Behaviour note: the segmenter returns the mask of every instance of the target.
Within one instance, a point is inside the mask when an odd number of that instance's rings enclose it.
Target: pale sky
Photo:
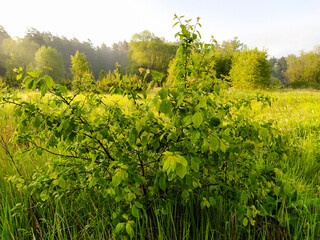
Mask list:
[[[70,39],[75,37],[82,41],[91,40],[94,46],[100,45],[104,42],[110,47],[112,43],[125,40],[130,41],[132,35],[147,29],[159,37],[163,37],[168,41],[174,41],[174,35],[178,28],[172,28],[174,13],[194,19],[199,16],[202,27],[200,31],[203,37],[203,41],[208,41],[212,34],[218,42],[236,37],[243,43],[251,47],[268,50],[269,56],[281,57],[290,54],[299,54],[300,50],[310,51],[315,46],[320,44],[320,0],[179,0],[54,0],[0,0],[0,23],[12,37],[23,37],[28,27],[33,27],[41,31],[48,31],[55,35],[64,36]]]

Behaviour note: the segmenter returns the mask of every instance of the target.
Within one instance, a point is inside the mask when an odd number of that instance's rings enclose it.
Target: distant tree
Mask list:
[[[1,45],[4,39],[9,38],[10,38],[9,34],[8,34],[2,25],[0,25],[0,45]]]
[[[126,70],[130,73],[137,73],[140,67],[155,70],[160,72],[166,74],[170,60],[174,58],[177,48],[178,47],[174,44],[165,43],[164,39],[157,37],[152,33],[146,30],[138,34],[134,34],[131,41],[129,45],[130,46],[128,54],[129,59],[130,63]]]
[[[272,77],[279,79],[283,84],[286,83],[286,79],[284,73],[286,72],[288,65],[287,66],[287,61],[285,57],[278,58],[270,58],[269,63],[270,61],[272,72]]]
[[[94,78],[91,72],[87,62],[85,54],[78,51],[76,51],[75,55],[71,57],[71,66],[70,70],[73,75],[73,79],[72,84],[74,88],[78,89],[85,90],[86,86],[93,82]]]
[[[4,81],[8,86],[12,87],[16,87],[20,86],[20,81],[16,81],[16,75],[13,71],[14,68],[18,68],[23,67],[24,71],[31,70],[34,68],[33,66],[35,54],[39,48],[39,45],[34,42],[30,41],[26,38],[14,40],[10,38],[7,38],[3,40],[1,47],[1,54],[4,59],[4,64],[6,71],[4,77]]]
[[[245,47],[245,45],[239,41],[237,37],[236,36],[233,40],[227,41],[223,41],[221,45],[217,44],[214,59],[215,63],[216,77],[222,79],[229,76],[229,71],[230,73],[233,58],[235,53],[241,50]]]
[[[35,67],[37,70],[41,70],[46,67],[48,67],[52,69],[53,70],[44,69],[45,73],[49,75],[53,78],[54,81],[59,82],[65,77],[65,73],[63,59],[61,54],[57,52],[57,50],[51,47],[48,47],[42,46],[37,52],[35,55]]]
[[[2,48],[2,44],[3,40],[10,38],[9,34],[7,33],[2,25],[0,25],[0,76],[2,76],[4,75],[6,71],[6,67],[5,63],[6,59],[8,56],[3,52]]]
[[[34,61],[35,54],[39,48],[40,46],[36,43],[25,38],[16,40],[10,39],[12,38],[8,38],[3,40],[2,45],[2,49],[3,53],[9,56],[6,61],[6,68],[9,69],[17,68],[21,67],[26,68],[32,68],[32,64]]]
[[[267,59],[267,53],[264,51],[260,51],[256,48],[251,50],[247,49],[244,50],[235,54],[230,72],[230,78],[234,87],[243,89],[250,88],[248,89],[257,88],[263,88],[268,86],[270,82],[271,68],[270,64]]]
[[[318,51],[313,51],[307,52],[301,51],[300,56],[298,57],[294,55],[289,55],[287,58],[287,62],[288,66],[287,70],[284,75],[286,75],[285,76],[289,82],[300,81],[315,82],[320,83],[320,55],[316,52]]]
[[[115,62],[118,62],[122,67],[122,74],[125,74],[125,70],[126,68],[129,64],[128,52],[129,50],[129,43],[126,41],[121,41],[117,43],[114,43],[112,46],[112,52],[113,60],[112,64],[115,65]]]
[[[25,38],[36,43],[41,46],[46,45],[46,47],[48,43],[46,42],[44,38],[43,33],[42,33],[36,29],[32,27],[30,28],[28,28],[26,32]]]

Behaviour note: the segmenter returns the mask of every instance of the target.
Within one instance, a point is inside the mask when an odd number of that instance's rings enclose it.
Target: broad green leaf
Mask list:
[[[225,144],[221,141],[220,144],[220,149],[224,154],[226,152],[227,148]]]
[[[192,116],[190,115],[188,115],[182,119],[182,126],[185,127],[190,124],[192,123]]]
[[[39,128],[41,124],[41,120],[37,117],[36,117],[33,123],[33,125],[35,128]]]
[[[168,89],[164,88],[162,88],[158,93],[162,100],[163,98],[163,100],[166,99],[168,96]]]
[[[169,155],[166,159],[163,165],[163,171],[166,171],[169,176],[170,172],[174,172],[176,169],[177,161],[179,161],[179,158],[178,157],[173,155]]]
[[[139,209],[135,206],[133,206],[131,210],[133,216],[137,218],[139,218]]]
[[[58,93],[65,95],[68,93],[67,87],[60,84],[57,84],[56,86]]]
[[[23,74],[24,73],[21,73],[17,75],[16,78],[18,80],[20,80],[22,78]]]
[[[209,201],[211,206],[215,206],[216,205],[216,201],[213,197],[209,197]]]
[[[291,193],[292,189],[291,185],[287,183],[284,183],[283,188],[283,192],[287,195],[289,195]]]
[[[66,189],[70,187],[70,183],[66,181],[65,181],[63,177],[59,177],[58,182],[58,184],[61,188]]]
[[[181,164],[177,164],[176,169],[176,173],[182,180],[184,177],[187,173],[187,167]]]
[[[189,192],[186,190],[184,190],[181,195],[184,200],[189,196]]]
[[[220,142],[216,137],[212,136],[210,136],[209,139],[210,147],[211,147],[213,151],[217,151],[218,150],[220,146]]]
[[[52,88],[52,87],[54,84],[54,82],[51,76],[47,75],[46,74],[43,78],[45,82],[46,86],[47,84],[48,89]]]
[[[165,176],[161,175],[163,176],[160,176],[159,181],[159,186],[161,190],[165,191],[166,189],[166,181]]]
[[[242,222],[242,223],[245,228],[248,224],[248,219],[245,217]]]
[[[248,195],[242,192],[240,196],[240,201],[245,204],[247,204],[248,200]]]
[[[126,222],[126,230],[127,234],[131,237],[129,238],[133,238],[134,234],[134,231],[132,227],[132,224],[128,222],[127,224]]]
[[[159,111],[165,114],[169,114],[172,108],[172,105],[170,101],[166,99],[164,101],[163,99],[160,105],[159,110]]]
[[[42,97],[47,93],[48,89],[47,85],[46,84],[42,84],[40,88],[41,92],[41,97]]]
[[[135,206],[141,209],[143,209],[143,205],[139,202],[136,201],[135,204]]]
[[[116,234],[121,232],[123,229],[125,225],[125,223],[118,223],[115,229],[115,232]]]
[[[128,141],[131,146],[135,146],[136,144],[137,136],[136,131],[130,131]]]
[[[192,144],[196,144],[198,139],[200,138],[200,131],[196,130],[192,132],[191,133],[191,142]]]
[[[114,185],[112,186],[119,186],[122,180],[122,178],[120,174],[118,173],[116,173],[112,178],[112,182],[110,182]]]
[[[203,121],[203,117],[201,112],[197,111],[199,112],[197,112],[193,115],[192,120],[193,123],[196,128],[199,128]]]
[[[196,172],[200,171],[199,170],[200,163],[200,159],[196,157],[192,158],[191,159],[191,168]]]
[[[40,194],[40,197],[42,201],[46,201],[49,197],[48,191],[47,190],[43,190]]]

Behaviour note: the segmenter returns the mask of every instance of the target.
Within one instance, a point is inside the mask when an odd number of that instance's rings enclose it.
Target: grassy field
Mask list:
[[[110,227],[112,219],[113,210],[117,208],[116,203],[104,203],[99,195],[82,194],[81,199],[76,195],[71,195],[67,198],[63,198],[56,201],[49,207],[34,204],[33,200],[7,181],[8,178],[17,178],[21,175],[26,179],[31,179],[36,169],[46,168],[54,156],[45,153],[40,158],[32,155],[24,155],[19,145],[12,143],[10,139],[14,133],[16,124],[20,124],[13,117],[13,108],[7,105],[1,106],[0,115],[0,163],[3,170],[0,174],[0,239],[107,239],[112,235]],[[223,93],[228,99],[255,98],[257,94],[264,94],[270,96],[272,105],[262,107],[260,102],[253,101],[251,108],[244,113],[249,118],[260,122],[271,121],[273,127],[279,130],[282,136],[287,142],[285,157],[274,156],[270,161],[275,161],[279,169],[279,178],[295,185],[305,199],[301,198],[301,206],[305,205],[307,211],[299,213],[302,221],[296,223],[296,229],[287,229],[285,235],[283,229],[279,228],[266,219],[266,226],[270,227],[274,235],[263,234],[259,227],[249,229],[249,239],[301,239],[301,232],[308,231],[306,239],[319,239],[320,228],[319,209],[308,208],[308,200],[316,201],[320,193],[320,103],[320,92],[314,91],[283,90],[263,92],[259,91],[242,91],[231,89]],[[180,226],[183,233],[184,239],[210,239],[217,236],[221,239],[227,239],[234,235],[230,231],[233,217],[223,216],[223,211],[194,209],[195,204],[190,204],[180,221],[172,220],[179,215],[179,210],[168,204],[163,206],[165,211],[169,212],[166,218],[159,214],[156,218],[159,234],[155,236],[149,235],[149,239],[183,239],[175,233]],[[129,112],[131,106],[129,101],[121,96],[112,96],[106,95],[105,99],[110,105],[117,104]],[[19,94],[26,99],[33,99],[37,93],[23,93]],[[140,239],[139,231],[144,229],[136,229],[135,239]],[[222,232],[220,225],[225,225]],[[214,231],[216,235],[208,235]],[[182,225],[172,224],[178,222]],[[198,222],[193,222],[196,217]]]

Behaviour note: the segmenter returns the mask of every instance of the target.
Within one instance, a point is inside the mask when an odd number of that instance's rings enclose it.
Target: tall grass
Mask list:
[[[196,199],[191,198],[187,204],[181,205],[178,197],[170,202],[155,202],[151,204],[147,214],[142,217],[135,230],[135,239],[255,239],[320,239],[320,229],[319,208],[312,207],[320,193],[320,145],[320,93],[315,91],[272,91],[263,93],[270,96],[272,100],[272,105],[264,107],[261,111],[261,103],[253,102],[251,109],[244,113],[249,117],[258,121],[273,121],[273,127],[279,129],[287,145],[285,151],[287,156],[281,159],[276,155],[268,161],[275,161],[281,168],[282,174],[278,177],[296,185],[302,196],[298,205],[284,207],[285,203],[277,202],[279,207],[275,213],[281,220],[280,224],[275,219],[258,217],[255,226],[244,227],[235,220],[236,216],[233,210],[224,207],[223,199],[214,206],[208,209],[202,209]],[[0,112],[0,164],[3,170],[0,174],[0,233],[1,239],[115,239],[113,232],[114,221],[112,216],[116,211],[118,204],[106,201],[101,194],[93,189],[89,192],[73,193],[51,200],[49,205],[42,205],[36,202],[24,192],[18,191],[16,185],[5,180],[9,177],[14,175],[18,178],[31,179],[35,169],[45,169],[52,156],[43,153],[42,157],[22,154],[21,147],[11,142],[10,139],[14,133],[15,126],[20,123],[13,118],[13,108],[8,106],[2,106]],[[129,100],[120,96],[104,95],[104,101],[111,105],[118,104],[129,112],[131,107]],[[224,93],[229,99],[246,98],[254,98],[258,91],[240,91],[231,89]],[[21,97],[32,100],[38,93],[19,93]],[[156,212],[152,209],[163,209]],[[294,218],[292,213],[299,217]]]

